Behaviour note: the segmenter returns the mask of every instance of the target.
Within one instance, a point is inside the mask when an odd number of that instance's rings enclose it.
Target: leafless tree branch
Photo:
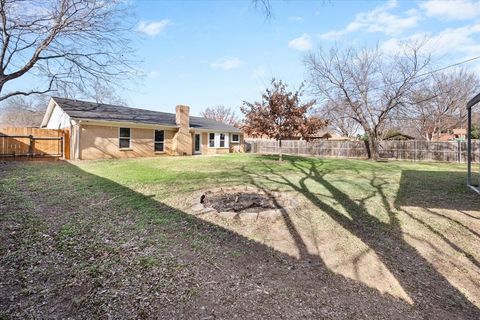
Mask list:
[[[412,92],[425,80],[418,75],[429,66],[430,56],[421,54],[422,44],[405,44],[402,52],[392,56],[386,55],[377,47],[373,49],[364,48],[359,50],[351,47],[344,49],[334,47],[328,52],[321,50],[319,52],[306,55],[304,61],[309,74],[309,83],[314,92],[326,102],[322,109],[337,108],[336,112],[355,121],[361,126],[368,138],[369,153],[373,159],[377,159],[379,155],[378,143],[382,136],[389,118],[394,111],[407,105]]]
[[[128,78],[134,71],[133,51],[130,46],[128,33],[132,26],[128,24],[129,8],[126,1],[118,0],[105,1],[101,0],[0,0],[0,33],[1,37],[0,60],[0,101],[19,95],[23,96],[54,91],[67,85],[83,93],[88,92],[98,81],[105,85],[115,83]],[[48,84],[47,88],[33,88],[27,91],[19,90],[5,93],[5,85],[10,82],[22,78],[27,74]]]

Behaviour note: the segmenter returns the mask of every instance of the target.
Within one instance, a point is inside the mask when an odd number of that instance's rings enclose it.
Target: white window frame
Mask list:
[[[208,146],[209,148],[224,149],[228,149],[230,146],[230,142],[229,133],[225,132],[209,132],[208,135]],[[220,147],[220,135],[223,134],[225,138],[224,139],[224,147]],[[214,134],[214,147],[210,146],[210,141],[211,143],[210,135],[213,134]]]
[[[165,153],[165,130],[163,129],[154,129],[153,132],[154,148],[154,152],[158,154]],[[163,141],[156,141],[156,131],[163,131]],[[163,143],[163,151],[156,151],[155,149],[155,145],[158,143]]]
[[[208,147],[211,148],[215,148],[216,146],[216,134],[212,132],[210,133],[209,131],[208,136]],[[212,147],[210,144],[211,140],[212,142],[211,135],[212,134],[214,135],[214,139],[213,140],[214,144]]]
[[[128,127],[119,127],[118,132],[118,146],[119,150],[132,150],[132,140],[131,142],[132,134],[132,128]],[[121,131],[121,129],[129,129],[129,137],[121,137],[120,133]],[[123,140],[121,139],[126,140],[128,139],[129,143],[129,146],[125,148],[120,146],[120,141]]]
[[[219,148],[225,148],[226,142],[228,141],[227,136],[225,133],[219,133]],[[223,139],[222,141],[222,137],[223,135]],[[223,141],[223,145],[222,147],[222,143]]]
[[[233,143],[240,143],[240,134],[236,133],[232,133],[231,136],[232,136],[230,142]],[[238,138],[238,140],[234,140],[233,137],[234,136],[236,135]]]

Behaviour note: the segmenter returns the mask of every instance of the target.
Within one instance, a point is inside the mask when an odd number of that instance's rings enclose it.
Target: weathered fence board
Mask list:
[[[58,158],[63,157],[64,151],[64,141],[65,133],[63,130],[59,130],[32,128],[0,128],[0,157],[5,159],[6,158]]]
[[[466,162],[467,156],[467,146],[466,141],[438,142],[412,140],[410,141],[382,141],[380,144],[380,157],[390,159],[417,161]],[[335,141],[323,140],[315,141],[293,140],[282,141],[282,153],[292,155],[308,155],[326,157],[367,158],[368,156],[365,143],[362,141]],[[279,142],[272,140],[247,140],[246,143],[250,145],[247,148],[250,152],[264,154],[279,154]],[[473,161],[478,163],[480,160],[480,140],[472,141],[473,157]]]

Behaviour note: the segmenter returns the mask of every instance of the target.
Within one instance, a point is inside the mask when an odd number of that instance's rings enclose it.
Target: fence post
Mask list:
[[[458,139],[457,141],[457,155],[458,163],[461,163],[461,143]]]
[[[28,150],[29,156],[33,157],[34,153],[34,139],[33,135],[29,135],[29,148]]]
[[[64,137],[62,136],[60,140],[60,153],[62,158],[65,159],[64,150]]]

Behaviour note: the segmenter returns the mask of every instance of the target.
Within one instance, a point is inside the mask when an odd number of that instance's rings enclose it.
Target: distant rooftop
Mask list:
[[[126,122],[130,122],[146,124],[152,124],[172,126],[176,126],[176,117],[175,113],[170,113],[134,108],[117,105],[106,104],[56,97],[51,97],[72,119],[98,120],[103,121]],[[190,116],[190,128],[197,129],[204,129],[216,131],[241,132],[236,127],[209,119],[201,117]]]

